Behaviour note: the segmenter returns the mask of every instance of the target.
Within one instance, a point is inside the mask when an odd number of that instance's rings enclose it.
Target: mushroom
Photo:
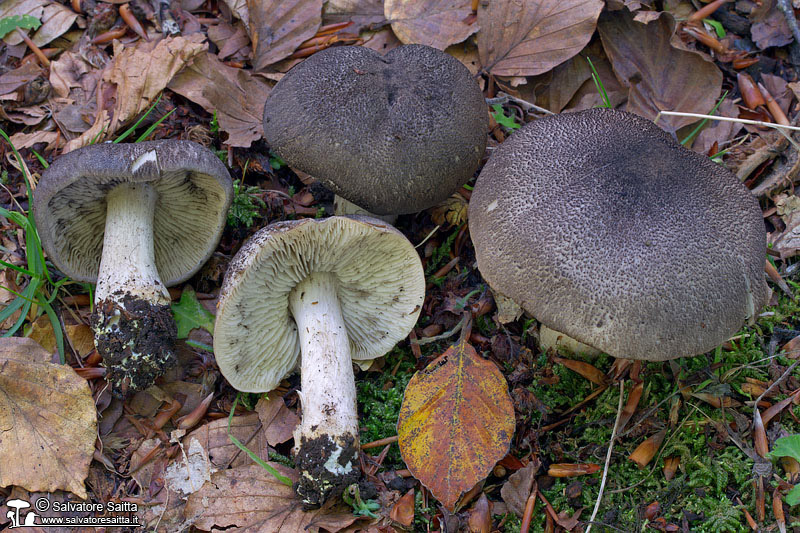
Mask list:
[[[307,508],[317,506],[359,479],[357,456],[359,445],[355,382],[351,360],[362,361],[380,357],[406,336],[416,322],[423,302],[425,281],[420,259],[411,243],[393,227],[372,217],[336,217],[320,220],[307,219],[274,223],[258,231],[244,244],[231,263],[221,289],[213,343],[216,360],[223,375],[238,390],[248,392],[269,392],[300,363],[302,421],[295,433],[295,457],[301,475],[295,489]]]
[[[264,108],[264,137],[274,151],[289,164],[317,178],[338,195],[371,213],[390,215],[418,212],[443,201],[474,175],[487,143],[488,115],[482,92],[466,67],[445,52],[423,45],[405,45],[393,49],[383,56],[370,49],[352,46],[330,48],[317,53],[291,69],[271,91]]]
[[[176,328],[169,307],[170,299],[166,287],[188,280],[206,261],[218,244],[232,198],[232,182],[226,169],[214,153],[191,141],[162,140],[132,144],[105,144],[88,146],[61,156],[45,171],[35,192],[34,211],[43,247],[54,264],[73,280],[97,283],[92,320],[96,346],[104,361],[106,376],[116,396],[123,396],[130,390],[143,390],[175,362],[174,347]]]
[[[494,290],[516,301],[542,324],[617,358],[664,360],[703,353],[723,342],[760,311],[768,294],[763,270],[766,251],[766,234],[759,203],[732,173],[701,155],[684,148],[653,123],[634,114],[608,109],[596,109],[539,119],[518,130],[496,150],[478,178],[469,207],[469,225],[480,273]]]
[[[24,500],[18,499],[10,499],[4,503],[9,509],[6,515],[11,521],[11,528],[19,527],[23,525],[19,520],[20,510],[31,507],[30,503]]]

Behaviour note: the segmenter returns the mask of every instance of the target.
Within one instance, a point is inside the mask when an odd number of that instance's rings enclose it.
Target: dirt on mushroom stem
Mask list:
[[[92,327],[95,333],[95,344],[103,359],[103,365],[106,369],[106,379],[111,386],[111,392],[115,397],[122,398],[130,391],[142,390],[152,385],[154,381],[177,362],[174,347],[177,336],[177,330],[168,304],[155,304],[127,293],[115,292],[107,298],[97,303],[91,318]]]
[[[302,498],[303,508],[307,510],[317,508],[328,499],[339,495],[350,485],[358,482],[361,475],[360,469],[353,465],[358,465],[358,444],[352,435],[334,437],[330,435],[325,434],[309,439],[302,437],[295,458],[296,465],[303,474],[293,487],[296,492]],[[329,457],[328,461],[321,464],[320,457]],[[346,468],[350,468],[349,472],[341,474]],[[330,465],[331,460],[336,464]]]

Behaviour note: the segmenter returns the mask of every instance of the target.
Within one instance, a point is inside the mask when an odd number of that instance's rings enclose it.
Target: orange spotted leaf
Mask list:
[[[514,410],[504,377],[493,363],[480,357],[469,343],[461,341],[450,348],[421,371],[414,375],[407,386],[398,421],[398,433],[400,450],[409,470],[448,510],[453,511],[460,497],[490,473],[495,464],[507,454],[515,426]]]

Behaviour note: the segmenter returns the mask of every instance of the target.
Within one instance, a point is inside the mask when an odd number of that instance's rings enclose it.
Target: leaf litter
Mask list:
[[[401,433],[399,458],[392,428],[380,430],[387,441],[363,453],[364,497],[384,503],[376,518],[358,518],[345,506],[306,512],[295,505],[290,489],[271,478],[228,438],[228,417],[236,394],[220,376],[208,346],[213,319],[209,313],[222,276],[209,270],[190,281],[208,294],[174,291],[176,315],[189,344],[179,342],[179,365],[152,388],[123,403],[109,397],[88,330],[89,303],[78,286],[57,295],[72,371],[50,362],[57,332],[35,306],[25,320],[26,353],[40,353],[25,363],[10,356],[0,377],[0,389],[11,399],[24,392],[19,380],[7,378],[9,365],[31,374],[31,386],[58,375],[58,388],[36,396],[43,407],[52,395],[82,389],[82,402],[60,405],[86,434],[49,437],[74,466],[59,476],[44,456],[44,473],[22,464],[1,471],[0,499],[37,497],[27,491],[63,489],[93,500],[117,495],[143,502],[142,521],[163,531],[233,527],[265,531],[385,531],[402,526],[413,531],[517,531],[521,521],[535,529],[584,530],[601,475],[609,480],[598,521],[625,531],[644,515],[657,530],[740,531],[759,521],[765,528],[794,519],[787,495],[799,469],[791,454],[774,465],[780,480],[752,475],[753,458],[781,448],[781,436],[800,432],[796,398],[800,383],[789,356],[799,337],[797,294],[798,210],[793,186],[800,171],[797,152],[780,134],[740,123],[709,120],[694,137],[695,118],[660,116],[659,125],[696,150],[731,168],[760,199],[771,247],[770,279],[781,288],[757,322],[708,356],[641,366],[611,365],[607,357],[580,361],[538,350],[538,326],[524,317],[501,326],[479,275],[463,219],[472,181],[446,207],[401,219],[397,226],[416,244],[429,273],[429,290],[415,339],[446,337],[424,344],[402,343],[387,361],[357,375],[390,419],[401,414],[434,435],[449,425],[453,441],[439,451]],[[261,109],[272,84],[302,59],[325,47],[362,44],[384,53],[402,43],[425,43],[447,51],[467,66],[485,92],[499,123],[489,134],[490,151],[518,126],[552,112],[586,109],[603,103],[586,58],[590,58],[613,105],[654,119],[661,110],[708,114],[726,91],[715,115],[777,122],[797,118],[798,54],[783,13],[769,3],[717,3],[717,9],[693,21],[694,6],[686,2],[514,2],[331,0],[186,2],[163,12],[140,0],[127,4],[150,41],[120,16],[122,2],[11,0],[0,5],[0,18],[28,14],[41,21],[41,27],[9,32],[0,46],[0,121],[34,173],[62,153],[92,142],[111,141],[132,125],[150,138],[189,138],[214,148],[249,192],[264,202],[249,202],[259,222],[330,213],[331,195],[275,158],[261,140]],[[298,379],[290,377],[274,392],[236,407],[230,431],[238,440],[291,477],[292,432],[298,420]],[[453,378],[442,377],[459,360],[491,386],[476,389],[425,416],[401,408],[403,393],[425,405],[422,376],[449,395]],[[27,205],[20,173],[7,144],[0,143],[4,164],[0,200],[8,210]],[[599,469],[616,412],[617,392],[606,383],[629,378],[635,383],[623,408],[610,470]],[[3,261],[24,265],[25,237],[14,224],[1,219]],[[435,418],[503,391],[499,402],[470,425]],[[257,227],[228,227],[217,252],[229,258]],[[3,270],[0,305],[11,303],[28,278]],[[467,339],[447,348],[466,309],[476,326]],[[764,103],[742,100],[741,71],[749,74]],[[36,416],[14,409],[0,426],[28,427]],[[484,444],[479,437],[503,425],[510,442]],[[361,412],[361,427],[377,427],[376,412]],[[461,477],[436,476],[441,464],[450,464]],[[112,481],[125,472],[134,480],[114,491]],[[49,61],[39,59],[20,34],[25,33]],[[163,38],[171,18],[183,33]],[[100,436],[87,430],[100,413]],[[89,42],[109,30],[116,36]]]

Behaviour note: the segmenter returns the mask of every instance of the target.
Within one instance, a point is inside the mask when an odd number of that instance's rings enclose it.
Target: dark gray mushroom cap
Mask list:
[[[338,282],[337,294],[350,344],[351,357],[355,360],[369,360],[382,356],[407,335],[416,322],[424,299],[425,279],[419,256],[411,243],[395,228],[377,219],[361,216],[336,216],[321,220],[307,219],[274,223],[258,231],[243,245],[230,264],[221,290],[215,327],[214,348],[216,360],[224,376],[237,390],[249,392],[269,392],[298,364],[300,345],[296,325],[289,309],[289,296],[296,285],[317,271],[333,274]]]
[[[488,123],[487,108],[480,89],[465,66],[448,54],[424,45],[408,45],[393,49],[383,56],[370,49],[351,46],[330,48],[315,54],[290,70],[271,91],[264,108],[264,136],[271,147],[288,163],[320,180],[337,194],[371,212],[379,214],[401,214],[421,211],[444,200],[470,178],[477,168],[486,146]]]
[[[732,335],[765,304],[767,290],[763,272],[766,249],[765,227],[758,202],[733,174],[703,156],[682,147],[656,125],[635,115],[606,108],[539,119],[522,127],[497,149],[478,177],[469,208],[469,225],[481,274],[494,289],[516,301],[543,324],[616,357],[652,360],[663,360],[706,352]]]
[[[231,203],[233,194],[230,176],[224,165],[211,151],[192,141],[164,140],[130,144],[104,144],[88,146],[61,156],[44,172],[35,191],[34,212],[43,247],[54,264],[74,280],[96,282],[102,252],[106,210],[105,196],[116,185],[129,182],[150,184],[158,193],[154,224],[154,241],[156,266],[164,284],[168,286],[185,281],[199,269],[213,253],[225,224],[227,211]]]

